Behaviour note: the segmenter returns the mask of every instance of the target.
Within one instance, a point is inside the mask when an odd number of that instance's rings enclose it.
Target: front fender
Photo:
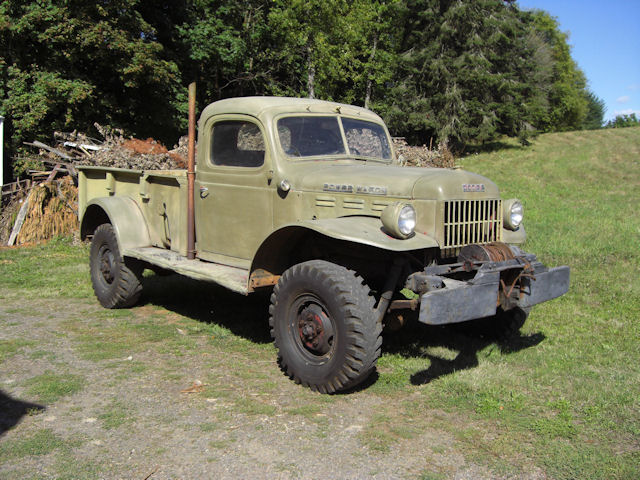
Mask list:
[[[367,245],[391,251],[408,251],[439,247],[439,245],[435,239],[427,235],[417,232],[408,239],[397,239],[384,232],[380,219],[376,217],[356,216],[314,220],[305,220],[283,227],[301,227],[309,229],[331,238]]]
[[[134,200],[128,197],[102,197],[94,198],[88,202],[81,221],[81,235],[83,239],[108,219],[115,231],[121,251],[132,248],[152,246],[146,221],[139,207]]]

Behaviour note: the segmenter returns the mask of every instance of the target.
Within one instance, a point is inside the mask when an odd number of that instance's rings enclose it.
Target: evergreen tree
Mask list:
[[[581,128],[589,130],[598,129],[603,128],[605,108],[604,101],[598,97],[591,91],[587,90],[585,94],[587,101],[587,112]]]
[[[387,111],[394,131],[402,131],[414,141],[425,142],[430,136],[449,143],[459,149],[471,141],[489,142],[501,134],[516,135],[527,129],[530,115],[526,103],[529,86],[525,77],[528,72],[526,65],[526,28],[511,3],[494,0],[462,1],[413,0],[408,2],[407,24],[402,45],[403,58],[398,81],[392,92],[393,104]]]
[[[548,100],[548,112],[536,127],[542,131],[560,131],[581,129],[587,115],[588,103],[588,95],[586,89],[586,77],[572,58],[567,34],[560,31],[557,20],[544,11],[536,10],[531,13],[529,18],[531,27],[543,40],[549,49],[553,63],[553,69],[547,96]]]

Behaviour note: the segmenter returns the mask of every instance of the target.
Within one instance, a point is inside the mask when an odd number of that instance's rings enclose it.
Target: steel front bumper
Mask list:
[[[475,276],[470,281],[461,281],[448,277],[452,272],[452,268],[434,267],[424,270],[429,279],[439,278],[442,282],[431,282],[432,288],[421,295],[419,320],[424,323],[434,325],[454,323],[495,315],[499,305],[506,309],[517,307],[529,307],[558,297],[568,292],[570,271],[568,265],[550,269],[535,260],[535,255],[528,255],[501,262],[486,262],[479,267]]]

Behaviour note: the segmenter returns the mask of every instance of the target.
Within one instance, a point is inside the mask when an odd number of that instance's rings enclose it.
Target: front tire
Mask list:
[[[350,388],[364,381],[373,371],[380,353],[382,324],[375,318],[374,299],[361,277],[341,266],[320,260],[314,260],[295,265],[283,273],[271,296],[270,317],[271,334],[277,348],[280,367],[293,380],[321,393],[331,393]]]
[[[124,260],[120,252],[116,234],[111,224],[103,224],[96,229],[91,243],[90,258],[90,269],[93,288],[96,296],[102,306],[109,309],[130,307],[137,303],[142,291],[140,280],[143,268],[141,262],[134,260]]]

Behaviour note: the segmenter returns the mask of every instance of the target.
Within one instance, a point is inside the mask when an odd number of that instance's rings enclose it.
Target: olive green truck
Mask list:
[[[134,306],[142,292],[141,274],[144,268],[170,270],[195,279],[213,282],[244,295],[259,291],[270,292],[269,324],[282,370],[292,379],[315,390],[328,393],[348,389],[362,382],[374,369],[381,350],[383,324],[412,311],[424,324],[441,325],[494,316],[502,312],[528,311],[531,306],[563,295],[569,288],[569,267],[548,268],[518,247],[525,241],[522,204],[516,199],[502,200],[496,185],[482,176],[456,169],[400,167],[387,128],[377,115],[363,108],[310,99],[248,97],[218,101],[204,108],[198,123],[197,157],[192,187],[188,188],[187,170],[147,171],[87,166],[79,168],[79,198],[82,238],[91,238],[90,268],[93,287],[99,302],[108,309]],[[188,225],[192,225],[194,241],[189,242]]]

